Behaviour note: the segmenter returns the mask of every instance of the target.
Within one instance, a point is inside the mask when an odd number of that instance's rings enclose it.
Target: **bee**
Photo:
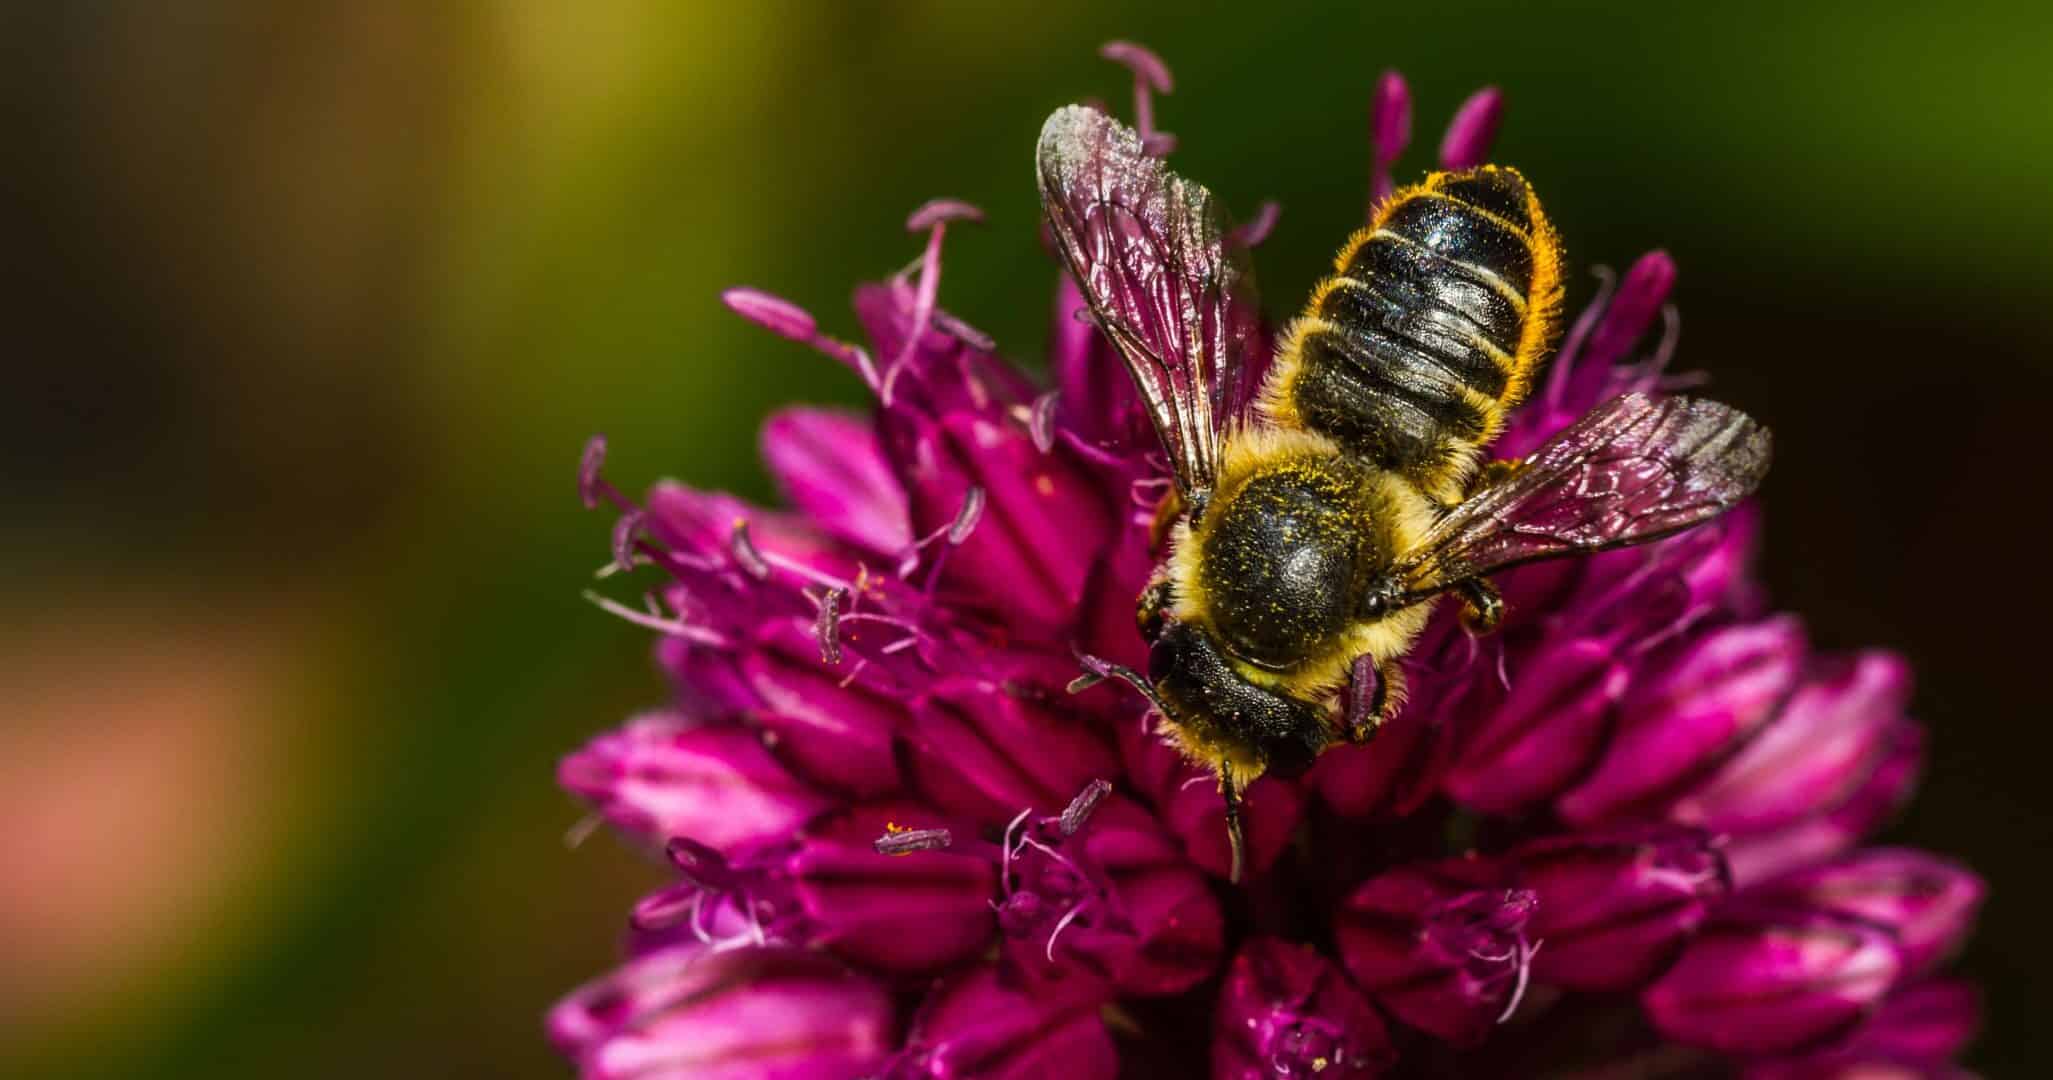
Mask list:
[[[1770,462],[1768,430],[1732,408],[1700,399],[1624,394],[1598,406],[1521,460],[1483,460],[1483,453],[1524,398],[1558,331],[1562,246],[1531,187],[1518,171],[1501,165],[1435,174],[1386,198],[1347,243],[1259,379],[1244,364],[1256,312],[1245,247],[1227,233],[1212,194],[1146,153],[1136,131],[1091,108],[1072,106],[1052,114],[1036,148],[1040,198],[1057,248],[1131,377],[1170,465],[1174,486],[1157,515],[1164,556],[1138,603],[1138,623],[1150,646],[1146,676],[1088,657],[1077,690],[1111,676],[1130,682],[1152,701],[1162,734],[1219,780],[1237,880],[1243,863],[1242,791],[1263,774],[1300,775],[1331,745],[1365,742],[1403,703],[1401,659],[1443,595],[1455,595],[1473,632],[1493,630],[1504,606],[1488,575],[1526,562],[1645,543],[1701,524],[1755,491]]]

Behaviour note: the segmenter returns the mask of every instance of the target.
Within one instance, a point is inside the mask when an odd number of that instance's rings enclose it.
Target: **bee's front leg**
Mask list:
[[[1152,643],[1158,639],[1167,625],[1169,613],[1173,605],[1173,594],[1171,584],[1166,574],[1158,570],[1137,599],[1136,619],[1138,628],[1144,641]]]
[[[1369,741],[1403,704],[1403,671],[1394,664],[1387,668],[1377,664],[1373,657],[1365,654],[1354,661],[1349,687],[1345,693],[1345,704],[1340,733],[1351,744],[1360,745]]]

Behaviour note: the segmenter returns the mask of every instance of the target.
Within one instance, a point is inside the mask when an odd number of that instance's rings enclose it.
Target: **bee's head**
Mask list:
[[[1250,683],[1232,667],[1218,643],[1196,625],[1170,622],[1150,649],[1148,675],[1171,722],[1190,731],[1208,744],[1234,747],[1260,763],[1264,771],[1287,777],[1302,775],[1328,742],[1326,719],[1320,707],[1278,694]]]

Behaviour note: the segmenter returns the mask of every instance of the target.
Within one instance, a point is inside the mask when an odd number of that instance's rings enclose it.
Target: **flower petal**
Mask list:
[[[1030,990],[1007,985],[987,966],[940,986],[924,1003],[903,1051],[882,1074],[884,1080],[953,1080],[970,1077],[1011,1080],[1059,1077],[1063,1080],[1113,1080],[1118,1070],[1118,1053],[1098,1014],[1103,999],[1089,982],[1081,981]]]
[[[1969,933],[1986,892],[1985,882],[1962,865],[1924,852],[1907,849],[1875,848],[1850,854],[1828,863],[1779,878],[1747,891],[1747,902],[1815,909],[1888,927],[1897,934],[1907,975],[1924,975],[1955,952]]]
[[[1671,1038],[1726,1053],[1745,1054],[1786,1053],[1844,1033],[1878,1006],[1903,971],[1902,956],[1887,930],[1860,922],[1816,914],[1745,915],[1716,921],[1692,940],[1674,966],[1642,994],[1642,1003],[1656,1028]]]
[[[635,718],[621,729],[600,736],[561,763],[557,776],[564,787],[589,802],[611,823],[629,833],[657,843],[682,835],[723,850],[786,837],[833,803],[794,777],[765,750],[756,734],[732,725],[694,725],[676,713],[654,713]]]
[[[621,1078],[710,1078],[714,1080],[809,1080],[814,1077],[863,1075],[881,1064],[888,1053],[894,1015],[888,994],[876,982],[851,974],[817,954],[777,948],[756,948],[717,952],[693,944],[643,956],[610,975],[575,991],[551,1011],[548,1026],[553,1040],[579,1064],[580,1075],[590,1080]]]
[[[1579,991],[1629,990],[1658,972],[1705,919],[1712,903],[1730,889],[1723,861],[1707,834],[1696,830],[1659,826],[1551,838],[1522,846],[1509,854],[1519,871],[1519,882],[1539,896],[1527,931],[1545,944],[1533,957],[1533,977],[1543,982]]]
[[[896,554],[912,542],[906,498],[883,455],[877,436],[868,421],[839,412],[810,408],[790,408],[774,413],[764,425],[760,444],[767,465],[791,504],[829,532],[873,552]]]
[[[1782,617],[1718,630],[1689,642],[1663,672],[1634,686],[1623,703],[1618,733],[1591,774],[1557,801],[1557,809],[1569,822],[1581,826],[1633,818],[1706,766],[1722,750],[1770,721],[1800,672],[1805,647],[1801,626],[1794,618]]]

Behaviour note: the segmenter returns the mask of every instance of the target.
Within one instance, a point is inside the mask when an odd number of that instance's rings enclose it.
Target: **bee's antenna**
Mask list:
[[[1220,784],[1225,806],[1225,822],[1228,834],[1230,853],[1229,882],[1237,885],[1242,881],[1245,858],[1245,843],[1243,823],[1243,809],[1238,786],[1235,781],[1230,768],[1222,762],[1219,770]]]
[[[1076,657],[1086,671],[1067,685],[1068,693],[1079,693],[1112,678],[1126,683],[1142,694],[1164,718],[1173,718],[1172,712],[1148,680],[1130,668],[1079,652]]]

